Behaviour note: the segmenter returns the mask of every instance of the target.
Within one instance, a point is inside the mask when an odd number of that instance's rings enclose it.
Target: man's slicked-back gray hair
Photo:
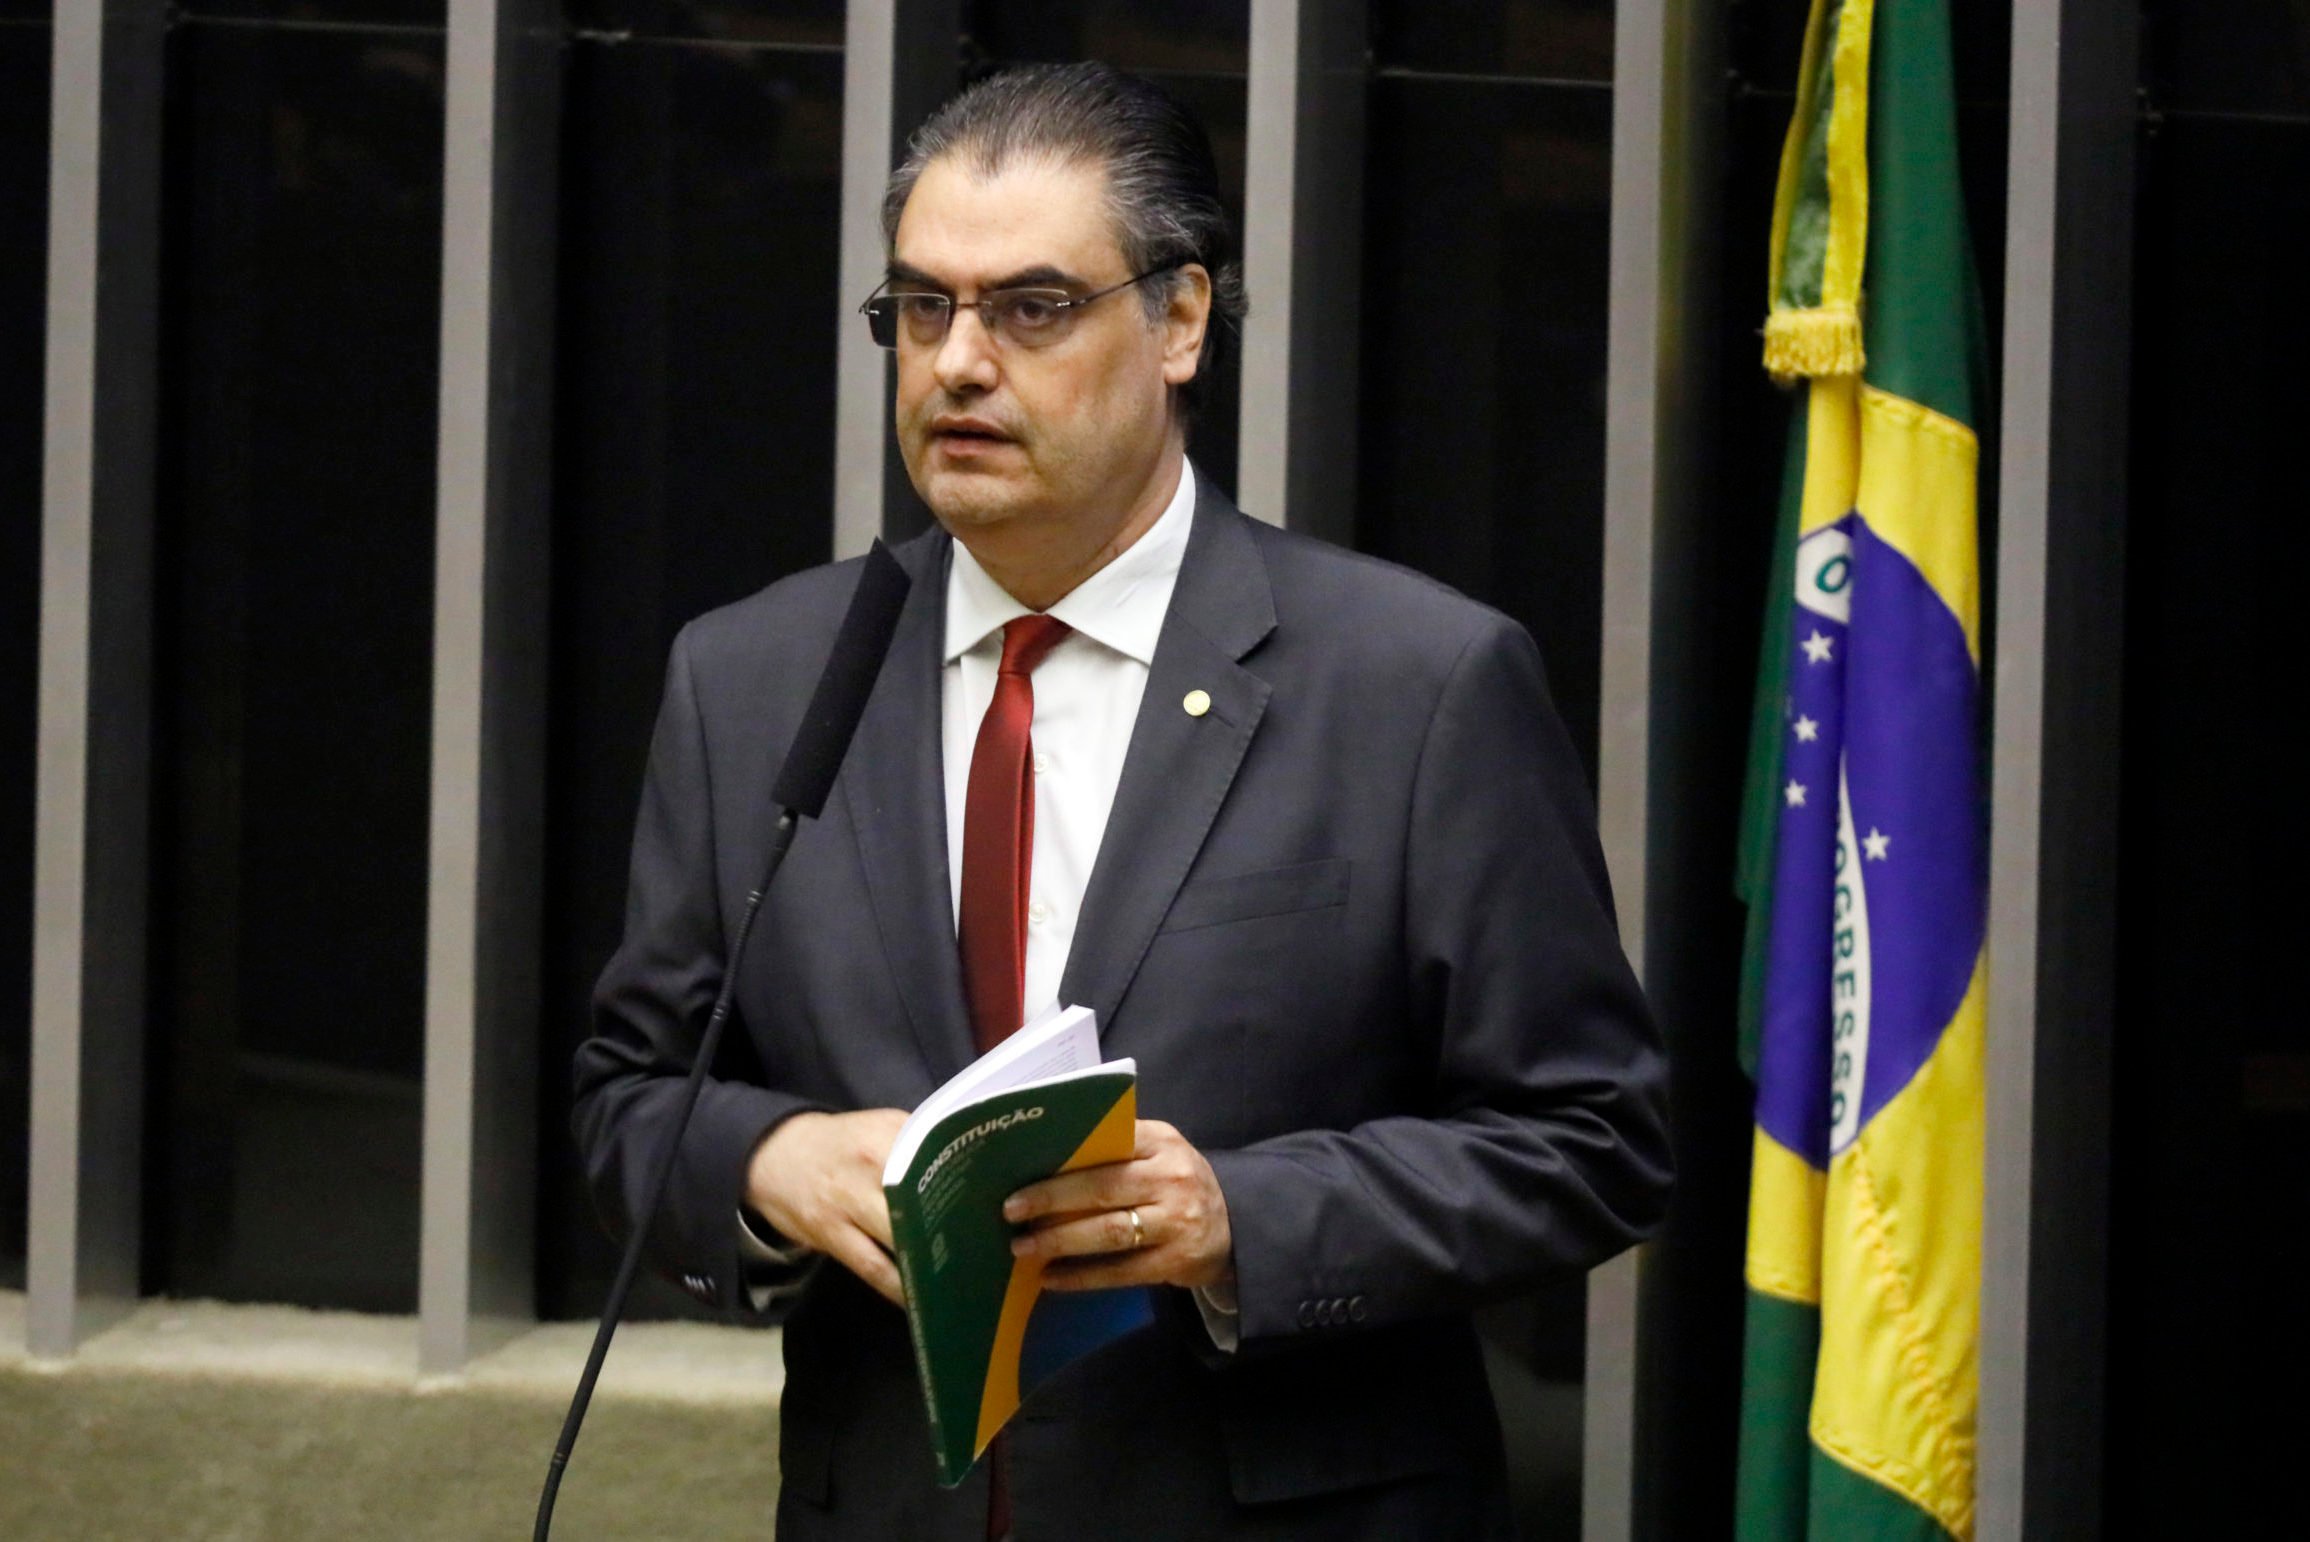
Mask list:
[[[915,131],[886,191],[881,214],[886,247],[893,245],[902,211],[921,173],[931,162],[957,156],[974,175],[992,176],[1017,159],[1047,158],[1063,163],[1088,162],[1105,168],[1107,205],[1124,260],[1134,274],[1186,262],[1200,263],[1212,277],[1212,305],[1196,376],[1182,391],[1190,412],[1207,390],[1226,335],[1234,333],[1248,309],[1235,235],[1223,205],[1210,141],[1199,121],[1177,99],[1145,80],[1098,62],[1018,67],[984,78],[948,101]],[[1179,278],[1153,278],[1141,287],[1149,320],[1161,318]]]

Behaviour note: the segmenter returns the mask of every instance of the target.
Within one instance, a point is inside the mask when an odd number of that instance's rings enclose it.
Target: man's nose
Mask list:
[[[1000,376],[994,344],[981,312],[974,307],[956,305],[946,334],[939,345],[933,360],[934,374],[941,386],[951,393],[991,390]]]

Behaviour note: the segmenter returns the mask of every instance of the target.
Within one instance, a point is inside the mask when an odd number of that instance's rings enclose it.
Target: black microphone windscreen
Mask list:
[[[869,553],[827,663],[771,794],[780,806],[802,817],[819,817],[890,646],[911,584],[910,575],[879,539]]]

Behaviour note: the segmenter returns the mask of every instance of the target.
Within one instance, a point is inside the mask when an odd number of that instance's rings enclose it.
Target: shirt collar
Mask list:
[[[1195,502],[1195,468],[1183,461],[1178,487],[1158,520],[1132,545],[1050,607],[1047,613],[1085,636],[1146,666],[1151,664],[1183,556]],[[1031,613],[985,571],[960,541],[954,543],[946,596],[944,661],[951,664],[1012,619]]]

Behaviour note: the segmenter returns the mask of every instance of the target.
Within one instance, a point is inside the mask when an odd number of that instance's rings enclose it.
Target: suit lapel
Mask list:
[[[933,1083],[942,1082],[975,1056],[955,939],[948,868],[941,728],[942,643],[948,543],[936,527],[898,549],[914,579],[889,655],[866,709],[840,781],[886,956]]]
[[[1270,686],[1238,662],[1272,630],[1276,620],[1264,562],[1242,516],[1218,489],[1199,479],[1194,521],[1061,983],[1060,1001],[1093,1007],[1104,1026],[1111,1020],[1222,806],[1264,713]],[[1194,714],[1186,705],[1194,691],[1208,697],[1208,709]]]

